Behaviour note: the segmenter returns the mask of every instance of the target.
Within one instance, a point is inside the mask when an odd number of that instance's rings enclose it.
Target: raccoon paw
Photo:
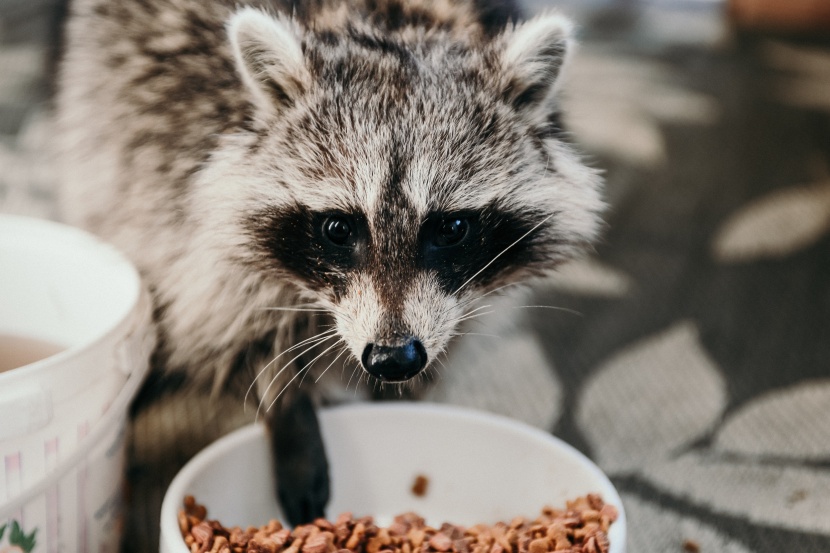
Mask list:
[[[287,520],[293,526],[312,522],[314,519],[325,516],[325,510],[330,494],[328,463],[317,418],[311,399],[304,393],[291,398],[289,403],[278,406],[277,412],[269,421],[277,497]]]
[[[282,471],[277,467],[277,495],[284,514],[288,522],[293,526],[310,523],[316,519],[325,517],[325,508],[329,499],[329,480],[327,467],[325,463],[299,471],[295,471],[290,469]]]

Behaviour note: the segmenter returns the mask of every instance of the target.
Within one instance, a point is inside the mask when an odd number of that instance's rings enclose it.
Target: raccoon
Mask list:
[[[294,525],[321,516],[328,498],[328,467],[314,412],[323,389],[313,384],[324,372],[356,369],[370,381],[394,385],[415,380],[445,351],[480,297],[545,274],[590,245],[597,237],[603,205],[600,174],[584,164],[560,125],[560,77],[573,46],[573,24],[555,11],[521,22],[518,6],[496,0],[261,0],[74,0],[71,4],[56,100],[64,217],[116,244],[135,262],[152,293],[159,339],[154,364],[220,390],[237,377],[249,383],[269,424],[280,503]]]

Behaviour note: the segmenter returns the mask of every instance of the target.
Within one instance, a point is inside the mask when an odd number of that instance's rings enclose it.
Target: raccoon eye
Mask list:
[[[345,245],[351,235],[351,229],[349,223],[345,218],[337,216],[331,216],[324,221],[323,228],[324,234],[330,241],[337,245]]]
[[[450,218],[442,221],[437,231],[434,241],[436,246],[443,247],[455,245],[462,241],[468,232],[469,224],[467,220],[463,218]]]

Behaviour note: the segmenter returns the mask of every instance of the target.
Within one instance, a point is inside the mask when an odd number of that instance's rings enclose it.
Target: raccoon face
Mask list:
[[[471,37],[467,43],[436,31],[405,29],[389,36],[352,26],[337,33],[299,29],[293,22],[245,8],[229,21],[229,36],[240,74],[250,94],[255,129],[237,174],[237,194],[247,198],[237,213],[250,252],[248,263],[265,275],[288,280],[332,313],[337,330],[351,353],[370,374],[384,381],[401,382],[418,374],[443,351],[483,294],[517,280],[544,273],[595,239],[601,207],[598,175],[582,165],[571,149],[557,138],[557,82],[570,42],[570,23],[555,14],[538,18],[487,39]]]

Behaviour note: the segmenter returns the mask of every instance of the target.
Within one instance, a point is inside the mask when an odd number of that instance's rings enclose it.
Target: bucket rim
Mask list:
[[[18,384],[49,373],[59,366],[69,362],[77,362],[90,355],[102,344],[114,341],[121,335],[129,335],[137,324],[135,315],[142,300],[144,290],[141,277],[136,267],[123,252],[108,242],[81,228],[55,221],[27,216],[0,213],[0,228],[31,229],[38,233],[53,235],[61,235],[68,240],[72,240],[89,247],[98,249],[96,255],[102,258],[108,258],[119,266],[119,270],[123,270],[128,279],[132,281],[130,295],[125,301],[124,307],[110,324],[90,338],[67,346],[59,352],[34,362],[0,373],[0,384],[4,387]]]

